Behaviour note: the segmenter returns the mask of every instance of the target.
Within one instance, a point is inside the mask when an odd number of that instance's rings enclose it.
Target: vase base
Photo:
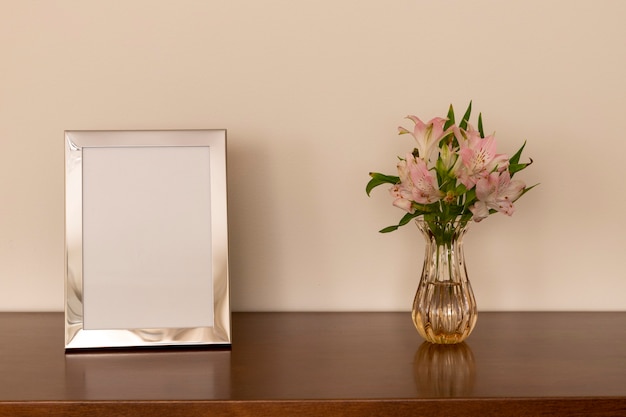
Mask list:
[[[426,336],[420,333],[427,343],[436,344],[442,344],[449,345],[462,343],[466,340],[467,336],[461,335],[430,335]]]
[[[429,321],[425,321],[429,324],[423,326],[424,320],[416,315],[413,315],[413,322],[419,334],[428,342],[434,344],[446,344],[444,345],[458,344],[463,342],[468,338],[476,324],[477,318],[477,312],[474,311],[469,320],[462,322],[461,328],[457,328],[456,331],[435,331],[431,326]]]

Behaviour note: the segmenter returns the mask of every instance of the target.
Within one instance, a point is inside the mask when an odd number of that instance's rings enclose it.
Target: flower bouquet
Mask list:
[[[514,211],[513,203],[533,187],[526,187],[523,181],[512,179],[515,174],[529,166],[533,162],[519,163],[525,144],[511,157],[496,153],[495,135],[485,136],[481,115],[479,115],[477,129],[468,123],[472,111],[470,103],[459,125],[455,121],[454,110],[451,104],[446,118],[436,117],[425,123],[415,116],[407,116],[414,124],[413,132],[399,126],[399,134],[409,134],[416,140],[415,149],[398,160],[398,176],[370,172],[371,179],[365,188],[368,195],[375,187],[387,183],[392,184],[390,192],[394,198],[393,205],[407,212],[397,225],[387,227],[379,231],[384,233],[393,231],[420,215],[445,223],[458,217],[478,222],[496,212],[512,215]]]

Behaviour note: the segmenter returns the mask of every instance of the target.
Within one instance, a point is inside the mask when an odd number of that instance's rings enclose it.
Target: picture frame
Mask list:
[[[226,159],[226,130],[209,129],[205,130],[66,130],[65,136],[65,351],[77,349],[221,345],[231,345],[231,327],[229,291]]]

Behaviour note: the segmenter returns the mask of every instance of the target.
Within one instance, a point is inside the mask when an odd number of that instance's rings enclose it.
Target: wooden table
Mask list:
[[[233,349],[110,351],[65,354],[63,346],[63,316],[59,313],[0,313],[0,416],[291,416],[554,416],[626,416],[626,313],[480,313],[476,329],[464,345],[440,348],[423,343],[412,326],[409,313],[234,313],[233,318]]]

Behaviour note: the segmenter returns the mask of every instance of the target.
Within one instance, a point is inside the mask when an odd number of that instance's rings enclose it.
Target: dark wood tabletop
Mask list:
[[[231,349],[149,349],[65,353],[63,341],[63,315],[59,313],[0,313],[0,416],[232,416],[310,416],[325,415],[354,416],[626,416],[626,312],[603,313],[537,313],[481,312],[474,333],[462,345],[436,346],[421,342],[408,313],[233,313],[233,344]]]

